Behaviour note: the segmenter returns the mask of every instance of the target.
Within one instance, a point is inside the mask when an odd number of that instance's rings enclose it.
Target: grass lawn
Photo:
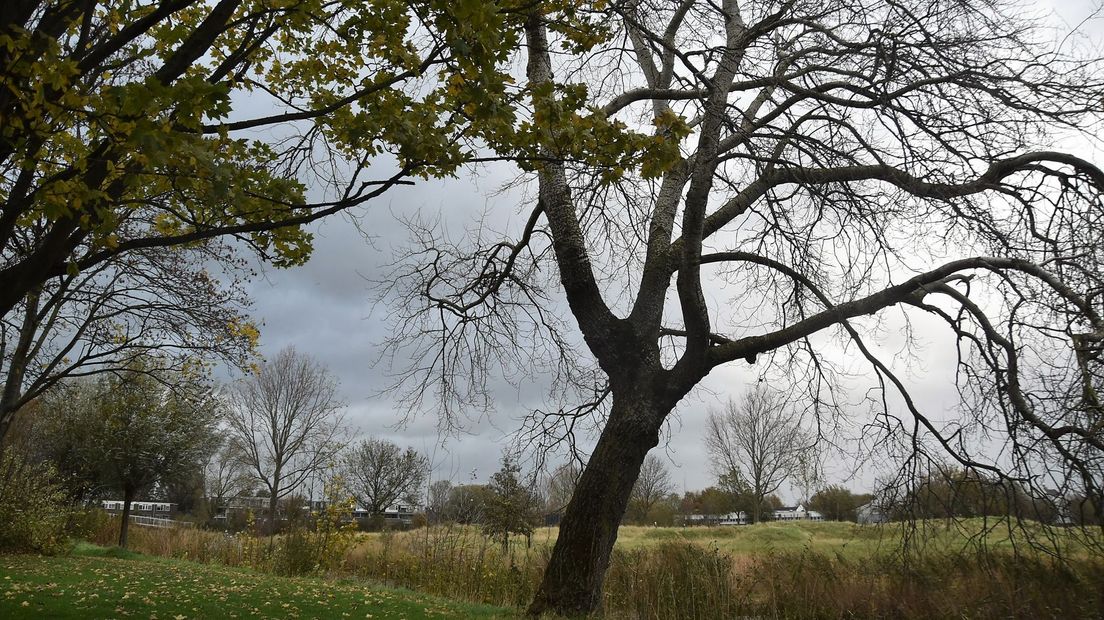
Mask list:
[[[515,612],[495,607],[460,603],[416,593],[346,581],[333,582],[320,579],[272,577],[246,570],[156,558],[81,544],[71,556],[47,557],[26,555],[0,556],[0,618],[144,618],[164,620],[183,620],[189,618],[439,618],[512,618]]]

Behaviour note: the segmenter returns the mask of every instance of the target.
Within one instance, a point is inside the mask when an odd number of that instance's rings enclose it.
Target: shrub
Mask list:
[[[101,531],[110,529],[112,535],[117,539],[118,523],[112,523],[112,516],[102,509],[95,507],[85,507],[71,510],[66,528],[68,534],[71,538],[81,540],[96,540],[100,535]],[[114,544],[114,539],[107,543]]]
[[[48,554],[56,553],[66,548],[68,540],[66,530],[70,514],[63,487],[60,483],[55,470],[47,464],[30,462],[14,449],[9,448],[0,455],[0,552],[34,552]]]
[[[273,567],[277,574],[289,576],[296,576],[312,574],[317,570],[317,562],[318,550],[314,549],[312,545],[310,532],[303,526],[299,525],[291,528],[282,536],[274,548]]]
[[[335,481],[327,491],[328,499],[326,508],[316,516],[313,523],[298,521],[292,524],[286,533],[279,538],[273,548],[273,570],[278,574],[294,576],[330,572],[341,568],[355,540],[357,524],[343,518],[353,511],[353,500],[348,498],[342,499],[340,481]]]

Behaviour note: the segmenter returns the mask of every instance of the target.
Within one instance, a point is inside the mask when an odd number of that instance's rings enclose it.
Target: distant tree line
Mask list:
[[[530,540],[535,527],[557,524],[572,500],[582,467],[574,461],[560,466],[541,479],[534,473],[524,474],[517,458],[507,454],[487,484],[455,484],[447,480],[430,481],[430,463],[423,454],[378,437],[349,441],[335,382],[327,369],[311,358],[286,348],[233,386],[219,390],[200,362],[166,366],[154,355],[135,356],[119,371],[63,380],[24,407],[4,441],[5,448],[16,447],[29,462],[43,464],[55,471],[68,503],[85,506],[106,498],[123,500],[119,545],[126,546],[131,505],[138,500],[171,502],[198,523],[228,527],[245,525],[229,509],[240,497],[264,501],[251,503],[267,532],[276,532],[285,520],[311,514],[323,489],[339,483],[342,493],[361,507],[365,528],[384,527],[384,512],[398,504],[423,508],[426,522],[472,524],[507,549],[513,535]],[[856,521],[860,507],[873,501],[888,519],[931,519],[1014,515],[1048,523],[1099,524],[1092,498],[1070,494],[1035,495],[1023,486],[966,468],[937,468],[908,488],[878,497],[823,483],[821,456],[814,438],[800,426],[800,417],[777,395],[759,387],[710,416],[706,441],[718,477],[714,487],[677,494],[663,458],[647,455],[633,487],[623,523],[666,526],[683,524],[685,515],[743,513],[753,521],[769,520],[782,503],[776,491],[787,481],[804,496],[798,500],[828,520]]]
[[[233,385],[220,389],[208,378],[204,365],[198,363],[168,370],[156,360],[137,356],[126,369],[93,377],[66,379],[24,408],[3,443],[7,452],[16,451],[29,462],[46,464],[57,472],[68,505],[97,506],[100,500],[123,500],[119,544],[126,546],[130,510],[135,501],[175,503],[178,515],[205,526],[243,528],[250,513],[262,531],[271,533],[321,508],[317,503],[335,483],[367,516],[360,525],[370,529],[384,527],[384,513],[400,504],[421,511],[430,521],[478,525],[483,533],[508,547],[511,536],[531,537],[534,528],[544,524],[549,510],[545,490],[534,475],[524,475],[517,458],[507,455],[487,484],[454,485],[448,481],[429,482],[430,464],[426,455],[375,436],[350,442],[333,376],[318,362],[289,348],[257,366],[256,371]],[[642,498],[650,507],[666,490],[666,471],[659,468],[656,481]],[[246,505],[248,512],[229,509]]]
[[[889,517],[896,519],[940,519],[1011,516],[1059,525],[1098,525],[1102,522],[1094,507],[1095,501],[1076,491],[1060,492],[1056,490],[1042,493],[1034,492],[1026,485],[963,467],[945,466],[935,468],[911,486],[898,493],[888,495],[882,503]]]
[[[1013,516],[1062,525],[1097,524],[1094,497],[1074,490],[1044,491],[1038,484],[1030,485],[976,469],[934,465],[926,475],[910,475],[893,484],[881,484],[877,494],[857,493],[839,485],[825,483],[822,439],[804,427],[801,411],[783,395],[759,384],[736,400],[729,400],[721,410],[710,412],[704,438],[717,478],[716,486],[683,497],[678,511],[683,514],[722,514],[741,511],[755,522],[769,519],[782,502],[775,492],[787,481],[797,493],[797,501],[829,520],[857,521],[859,508],[870,502],[882,518],[897,520]]]
[[[195,522],[213,526],[239,498],[263,498],[264,505],[251,504],[267,531],[275,532],[288,517],[295,517],[322,495],[324,485],[340,481],[344,495],[354,498],[372,516],[378,516],[395,503],[419,504],[429,467],[426,457],[382,439],[369,437],[353,444],[348,441],[335,381],[327,370],[311,358],[287,348],[257,367],[256,372],[227,388],[218,389],[199,362],[167,368],[157,357],[135,356],[126,367],[114,372],[63,380],[21,410],[4,442],[4,451],[17,453],[28,462],[46,464],[55,472],[70,506],[98,505],[99,500],[123,500],[119,544],[126,546],[130,510],[135,501],[169,502]]]

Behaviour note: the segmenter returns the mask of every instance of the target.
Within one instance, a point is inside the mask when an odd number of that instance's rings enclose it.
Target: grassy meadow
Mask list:
[[[912,530],[838,523],[773,523],[736,527],[694,528],[623,527],[612,559],[605,590],[605,616],[615,618],[721,618],[743,616],[778,618],[1082,618],[1104,616],[1104,561],[1073,531],[1031,527],[1010,529],[1004,521],[976,519],[957,523],[927,522]],[[356,534],[333,567],[320,572],[343,583],[379,583],[466,602],[491,605],[520,612],[532,597],[556,535],[555,527],[538,530],[529,545],[520,537],[513,539],[508,553],[470,526],[439,526],[410,531]],[[266,568],[256,555],[258,538],[200,531],[132,528],[131,546],[144,553],[212,564]],[[111,530],[105,527],[96,540],[110,545]],[[911,552],[901,553],[905,542]]]
[[[515,616],[511,610],[445,600],[422,594],[345,580],[335,582],[312,578],[285,578],[260,574],[250,570],[146,556],[114,549],[79,545],[70,556],[50,557],[26,555],[0,556],[0,618],[157,618],[168,620],[227,618],[451,618],[499,618]]]
[[[975,518],[956,521],[936,521],[920,522],[911,527],[896,523],[873,526],[844,522],[769,522],[750,526],[682,527],[620,526],[616,548],[623,551],[654,548],[671,543],[693,544],[727,554],[745,556],[769,553],[817,553],[859,559],[875,556],[895,556],[902,553],[904,545],[912,545],[912,551],[923,554],[949,554],[976,552],[979,548],[999,552],[1019,552],[1033,556],[1044,550],[1082,558],[1091,556],[1090,543],[1101,544],[1099,536],[1088,541],[1080,530],[1047,528],[1029,521],[1011,528],[1008,520]],[[359,545],[380,548],[390,545],[416,546],[437,536],[458,535],[457,526],[443,526],[402,532],[359,533]],[[535,530],[531,545],[536,548],[552,547],[558,534],[558,528],[546,527]],[[514,537],[510,545],[515,554],[526,552],[526,539]],[[473,529],[465,539],[473,545],[479,541]]]

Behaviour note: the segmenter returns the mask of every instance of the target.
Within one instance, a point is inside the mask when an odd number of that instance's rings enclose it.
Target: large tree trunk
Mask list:
[[[0,407],[0,454],[3,454],[6,444],[3,440],[9,430],[14,419],[15,411],[6,411],[1,404]]]
[[[0,345],[0,355],[7,356],[9,363],[7,376],[3,378],[3,386],[0,392],[0,452],[4,444],[3,440],[9,431],[22,398],[29,353],[34,343],[34,338],[38,325],[38,315],[41,286],[27,295],[23,319],[15,348],[11,351],[6,351],[4,345]]]
[[[135,490],[132,488],[124,488],[124,505],[123,507],[118,546],[125,549],[128,543],[128,539],[129,519],[131,510],[131,506],[135,495]]]
[[[566,616],[588,615],[600,607],[602,599],[602,586],[619,525],[625,513],[631,493],[646,455],[658,442],[658,431],[663,416],[647,405],[631,397],[621,400],[615,395],[610,417],[567,506],[560,524],[559,534],[540,587],[529,609],[530,616],[548,612]]]

